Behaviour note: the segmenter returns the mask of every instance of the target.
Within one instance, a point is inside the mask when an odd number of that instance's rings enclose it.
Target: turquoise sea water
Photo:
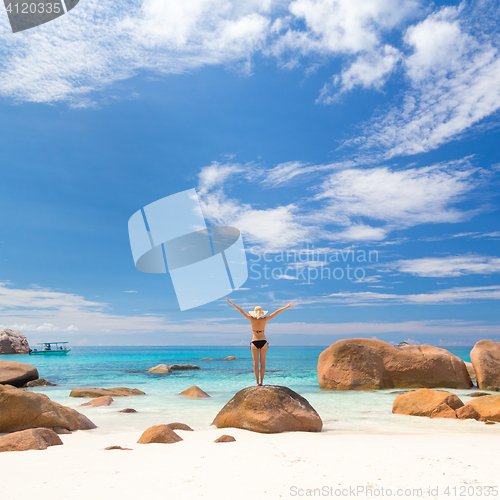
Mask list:
[[[84,413],[100,427],[95,431],[104,433],[145,430],[146,426],[181,420],[195,428],[208,428],[216,414],[238,390],[255,384],[250,347],[237,347],[73,347],[71,353],[65,356],[28,355],[0,356],[0,359],[10,359],[35,365],[41,377],[58,384],[57,387],[36,388],[30,390],[44,393],[57,402],[75,408]],[[264,383],[287,386],[307,398],[323,419],[325,432],[409,433],[430,432],[500,432],[500,425],[489,426],[473,421],[451,421],[394,415],[390,412],[395,395],[392,390],[378,391],[331,391],[319,389],[316,370],[318,357],[325,347],[285,347],[271,346],[268,351]],[[113,406],[102,408],[78,408],[86,399],[68,397],[71,389],[81,387],[114,387],[119,386],[137,388],[145,392],[146,396],[116,398]],[[202,370],[190,371],[177,371],[170,374],[147,374],[146,370],[161,363],[170,364],[197,364]],[[180,392],[194,384],[212,396],[208,399],[193,400],[180,396]],[[450,349],[454,354],[469,362],[470,349]],[[116,411],[130,406],[137,410],[138,414],[121,414]],[[466,402],[469,390],[454,391]],[[228,356],[237,356],[237,360],[223,360]]]

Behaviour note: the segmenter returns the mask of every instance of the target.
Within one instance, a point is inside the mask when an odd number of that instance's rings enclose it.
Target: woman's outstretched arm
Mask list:
[[[236,304],[232,302],[228,299],[225,299],[234,307],[246,318],[250,320],[253,318],[240,307],[236,305]]]
[[[275,312],[268,316],[268,320],[269,320],[273,319],[276,315],[282,312],[291,307],[292,307],[293,303],[291,302],[286,306],[275,311]]]

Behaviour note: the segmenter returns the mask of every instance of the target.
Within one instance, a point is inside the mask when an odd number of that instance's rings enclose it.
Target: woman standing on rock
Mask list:
[[[264,332],[266,323],[280,313],[291,307],[294,303],[290,303],[286,306],[277,310],[268,316],[266,316],[268,311],[263,311],[260,306],[256,306],[253,311],[246,312],[228,299],[226,300],[234,307],[246,318],[251,322],[253,336],[250,344],[251,348],[254,365],[254,372],[257,384],[257,386],[262,386],[265,373],[265,363],[268,346],[269,345],[265,337],[265,332]],[[259,368],[259,357],[260,359],[260,371]],[[260,382],[259,379],[259,373],[260,375]]]

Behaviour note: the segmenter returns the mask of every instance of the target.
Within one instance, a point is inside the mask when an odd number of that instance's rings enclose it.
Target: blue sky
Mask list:
[[[416,0],[242,1],[201,0],[188,2],[82,0],[68,15],[36,28],[12,35],[5,12],[0,15],[1,196],[0,273],[0,328],[22,329],[30,341],[65,340],[81,345],[237,345],[249,342],[249,325],[223,300],[180,313],[169,275],[146,275],[134,269],[126,223],[136,210],[164,196],[196,187],[208,223],[233,225],[242,230],[250,266],[249,281],[229,297],[249,310],[258,304],[271,311],[293,300],[295,306],[268,325],[268,339],[276,345],[328,345],[341,338],[358,336],[439,345],[471,345],[483,338],[500,339],[498,304],[500,297],[499,139],[500,73],[498,8],[494,1],[430,2]],[[372,262],[350,262],[358,279],[346,277],[349,261],[371,251]],[[274,279],[256,279],[266,257]],[[329,262],[311,262],[315,251],[328,256]],[[293,251],[304,260],[293,262]]]

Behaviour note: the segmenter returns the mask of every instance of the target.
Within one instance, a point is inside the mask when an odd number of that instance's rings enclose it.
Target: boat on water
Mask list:
[[[39,348],[30,349],[29,352],[30,355],[37,354],[47,354],[64,355],[68,353],[71,349],[71,348],[67,346],[68,342],[45,342],[43,343],[38,343]]]

